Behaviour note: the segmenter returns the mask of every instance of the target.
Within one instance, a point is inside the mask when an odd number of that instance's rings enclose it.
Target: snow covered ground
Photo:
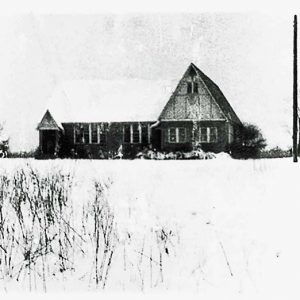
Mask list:
[[[60,172],[73,174],[70,198],[73,209],[71,216],[73,245],[72,254],[72,269],[55,274],[51,264],[55,264],[54,257],[47,257],[46,291],[92,291],[98,288],[95,282],[95,257],[94,220],[82,217],[91,213],[91,205],[96,197],[94,182],[101,182],[105,188],[103,195],[109,205],[113,218],[112,248],[113,252],[107,273],[105,291],[122,292],[140,292],[185,291],[207,295],[218,292],[247,295],[260,295],[265,294],[284,295],[284,299],[292,299],[287,295],[295,295],[300,277],[300,220],[299,216],[300,204],[297,188],[300,176],[300,167],[289,159],[249,160],[244,161],[234,160],[222,155],[212,160],[161,161],[136,160],[132,161],[62,160],[45,161],[13,159],[0,159],[0,174],[7,174],[9,179],[18,170],[32,168],[42,175]],[[15,277],[5,278],[2,267],[0,286],[2,291],[44,290],[39,266],[33,274],[29,285],[28,273],[24,272],[17,282]],[[101,262],[104,256],[98,255]]]

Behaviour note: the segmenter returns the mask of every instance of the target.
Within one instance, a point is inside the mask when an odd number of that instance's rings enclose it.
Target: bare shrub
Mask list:
[[[111,184],[111,182],[106,183],[98,182],[94,182],[95,194],[94,202],[90,204],[89,214],[93,223],[93,232],[91,236],[93,242],[94,252],[94,257],[95,283],[98,288],[99,284],[104,289],[106,285],[110,268],[111,268],[112,260],[116,245],[118,240],[113,210],[110,205],[106,196],[106,192]]]
[[[73,247],[70,240],[71,236],[70,227],[70,217],[72,213],[72,206],[69,200],[69,194],[72,182],[72,178],[70,174],[63,174],[59,171],[47,175],[43,175],[29,167],[29,168],[17,170],[13,175],[9,185],[8,181],[1,180],[1,188],[6,185],[1,194],[1,203],[5,202],[5,209],[1,206],[2,233],[0,242],[3,249],[11,249],[7,255],[9,255],[6,259],[9,263],[6,267],[6,274],[17,280],[21,278],[28,278],[30,291],[32,289],[34,277],[34,286],[37,287],[37,278],[41,279],[43,289],[45,292],[47,288],[46,281],[50,274],[56,274],[55,265],[48,264],[48,259],[51,255],[53,261],[58,261],[59,266],[58,271],[62,272],[68,268],[73,267],[69,256],[67,259],[69,249]],[[18,262],[11,266],[10,261]]]

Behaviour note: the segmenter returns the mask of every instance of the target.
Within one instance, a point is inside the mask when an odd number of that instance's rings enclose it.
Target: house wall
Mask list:
[[[58,149],[58,145],[61,133],[60,130],[52,129],[39,129],[39,144],[40,154],[45,156],[46,157],[53,157],[58,154],[57,153]]]
[[[183,77],[174,93],[166,105],[160,117],[161,120],[173,120],[177,119],[186,120],[212,120],[225,119],[225,117],[219,106],[217,104],[202,81],[198,76],[193,77],[193,81],[189,74]],[[197,84],[197,92],[195,93],[188,92],[188,84],[192,81]]]
[[[77,123],[63,123],[64,130],[64,134],[62,138],[62,146],[65,156],[70,156],[73,148],[79,157],[87,157],[98,158],[100,149],[106,157],[116,155],[121,144],[124,157],[134,157],[137,152],[142,151],[144,147],[148,148],[153,142],[153,130],[161,130],[161,147],[157,147],[157,150],[168,151],[191,151],[195,145],[199,145],[204,151],[209,151],[216,152],[226,151],[228,143],[233,140],[234,127],[231,123],[224,121],[199,121],[195,122],[189,121],[161,121],[157,128],[149,130],[150,135],[147,142],[143,141],[139,143],[125,143],[123,134],[124,126],[134,124],[139,124],[139,122],[132,122],[96,123],[105,127],[107,133],[106,136],[106,144],[94,144],[90,143],[78,144],[74,143],[74,125]],[[217,128],[217,138],[216,142],[201,142],[199,136],[199,131],[201,127],[212,127]],[[169,140],[169,128],[185,128],[186,132],[186,138],[185,142],[179,143],[180,142],[171,143]],[[150,127],[154,122],[141,122],[140,124]]]
[[[228,123],[224,121],[200,121],[196,122],[186,121],[165,121],[160,123],[160,127],[162,130],[162,150],[167,151],[173,151],[182,150],[189,151],[193,149],[193,145],[198,145],[205,151],[209,151],[218,152],[225,151],[228,143]],[[202,143],[200,141],[198,132],[201,127],[213,127],[217,128],[217,141],[212,143],[208,142]],[[177,128],[186,128],[186,142],[182,143],[170,143],[169,138],[169,128]]]
[[[161,122],[160,127],[162,131],[162,150],[169,151],[183,150],[188,151],[192,149],[195,145],[199,145],[205,151],[221,152],[227,150],[227,146],[234,138],[234,126],[229,122],[221,109],[198,74],[191,67],[183,77],[179,83],[175,91],[164,108],[159,118]],[[199,127],[217,128],[217,140],[213,142],[202,142],[199,138]],[[179,128],[181,127],[186,129],[186,139],[184,143],[179,140],[175,142],[171,142],[169,138],[169,128]]]
[[[104,131],[106,132],[106,138],[105,143],[91,143],[91,140],[87,143],[75,143],[74,134],[74,126],[81,124],[90,124],[88,123],[63,123],[64,131],[64,135],[62,141],[62,146],[65,156],[70,156],[71,152],[77,153],[79,157],[91,157],[95,158],[99,157],[99,153],[102,152],[105,157],[112,156],[116,155],[121,145],[125,157],[133,157],[139,151],[141,151],[144,147],[149,145],[148,140],[146,142],[141,139],[141,141],[137,143],[128,143],[124,142],[124,136],[123,134],[124,126],[133,124],[150,127],[154,122],[120,122],[104,123],[98,122],[100,123],[93,123],[104,127]]]

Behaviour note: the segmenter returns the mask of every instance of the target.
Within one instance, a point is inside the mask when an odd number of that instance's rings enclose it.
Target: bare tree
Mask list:
[[[8,157],[7,156],[7,155],[9,147],[9,139],[4,137],[3,135],[4,127],[3,123],[0,123],[0,158]]]

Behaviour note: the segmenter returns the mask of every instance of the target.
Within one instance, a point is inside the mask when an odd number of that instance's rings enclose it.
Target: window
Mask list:
[[[192,93],[192,82],[188,82],[187,85],[187,92],[188,94]]]
[[[184,143],[186,140],[186,129],[184,128],[178,128],[178,133],[179,131],[178,135],[179,139],[178,140],[179,143]]]
[[[106,146],[107,139],[107,135],[106,131],[101,131],[100,134],[100,145],[102,146]]]
[[[130,143],[131,137],[130,139],[131,133],[130,125],[124,125],[123,133],[123,137],[124,143]]]
[[[176,128],[169,128],[169,142],[172,143],[176,143]]]
[[[93,123],[91,125],[91,137],[92,141],[90,142],[94,143],[98,143],[98,128],[97,124]]]
[[[140,141],[140,131],[139,124],[132,124],[132,143],[139,143]]]
[[[201,127],[200,130],[200,142],[208,142],[208,133],[207,135],[208,128],[206,127]]]
[[[185,143],[186,141],[186,129],[184,128],[169,128],[169,143]]]
[[[194,93],[198,93],[198,83],[194,81],[194,79],[191,80],[193,81],[187,82],[187,93],[189,94]]]
[[[193,93],[198,93],[198,83],[197,82],[193,82]]]
[[[200,142],[205,143],[213,143],[217,142],[217,128],[215,127],[201,127],[200,130]]]
[[[87,144],[90,142],[89,139],[89,124],[83,124],[83,133],[84,143]]]
[[[147,144],[148,142],[148,125],[146,124],[142,124],[141,129],[142,130],[141,135],[142,141],[140,141],[144,144]]]
[[[215,127],[210,127],[209,130],[210,128],[209,132],[210,130],[209,137],[209,142],[214,143],[212,142],[217,142],[217,128]]]
[[[83,127],[81,125],[77,124],[75,125],[74,126],[74,142],[77,144],[83,143]]]
[[[136,123],[132,124],[128,124],[124,125],[123,130],[123,139],[124,143],[140,143],[141,141],[142,136],[141,133],[141,128],[140,124]]]
[[[233,140],[234,135],[233,128],[233,127],[230,123],[228,126],[228,143],[231,143]]]

